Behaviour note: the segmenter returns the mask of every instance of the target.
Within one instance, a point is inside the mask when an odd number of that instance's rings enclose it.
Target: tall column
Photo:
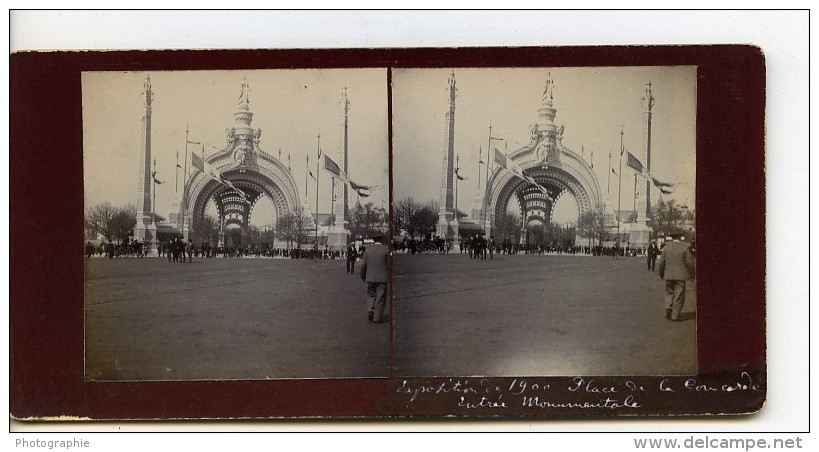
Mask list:
[[[345,228],[345,224],[349,217],[348,185],[339,179],[336,179],[334,189],[335,199],[333,202],[333,213],[335,217],[334,224],[334,229],[341,230]],[[338,162],[344,173],[349,176],[349,144],[348,137],[349,115],[350,103],[348,99],[346,86],[342,95],[341,107],[342,106],[341,142],[342,146],[340,153],[340,161]]]
[[[149,75],[144,82],[144,99],[145,113],[142,119],[142,130],[141,149],[140,170],[138,188],[139,193],[137,203],[137,223],[134,230],[135,239],[147,244],[152,252],[156,234],[156,226],[153,221],[152,188],[151,157],[151,112],[153,96]]]
[[[650,173],[651,165],[651,148],[652,110],[655,100],[652,94],[650,81],[645,84],[645,93],[642,99],[644,109],[643,114],[642,160],[645,164],[646,171]],[[650,209],[651,203],[650,199],[651,187],[651,181],[645,180],[645,198],[640,197],[637,207],[638,213],[637,223],[646,224],[647,219],[650,215]]]
[[[349,232],[346,228],[350,214],[349,209],[348,184],[337,177],[334,181],[333,192],[334,198],[332,201],[332,212],[335,218],[332,228],[328,231],[327,240],[327,244],[330,249],[337,250],[341,250],[345,249],[349,238]],[[345,175],[349,175],[349,139],[348,141],[350,103],[347,94],[346,86],[342,94],[341,107],[342,116],[341,123],[341,146],[339,159],[338,163]]]
[[[454,183],[454,154],[455,100],[457,96],[457,91],[454,70],[448,80],[449,110],[446,115],[446,123],[443,154],[441,186],[439,204],[439,215],[436,227],[436,235],[449,240],[456,240],[458,224],[454,207],[453,187]]]

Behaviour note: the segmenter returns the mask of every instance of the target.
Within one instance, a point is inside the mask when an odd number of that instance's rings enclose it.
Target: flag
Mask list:
[[[502,152],[495,148],[495,160],[494,158],[495,163],[507,170],[511,172],[517,176],[526,179],[523,175],[523,170],[516,164],[508,159]]]
[[[183,169],[183,168],[178,162],[176,165],[177,168]]]
[[[343,181],[347,182],[347,177],[340,168],[329,156],[325,155],[324,158],[324,169],[333,174],[333,176],[343,180]]]
[[[664,194],[669,194],[673,193],[678,186],[682,184],[678,183],[673,183],[665,182],[660,180],[655,177],[651,176],[651,179],[654,185]]]
[[[459,168],[455,168],[455,174],[459,181],[460,180],[465,180],[466,178],[465,176],[461,176],[459,173]]]
[[[318,153],[318,158],[321,158],[322,154],[322,150],[319,146]]]
[[[205,167],[203,158],[198,155],[194,152],[192,152],[191,157],[191,163],[192,167],[200,171],[201,172],[206,173],[205,171]],[[177,166],[179,166],[178,163]]]
[[[210,164],[205,162],[196,152],[191,152],[191,166],[217,182],[221,184],[229,187],[241,195],[242,200],[249,203],[248,197],[246,193],[237,187],[229,180],[224,178],[220,172]]]
[[[312,173],[312,171],[308,170],[308,172],[309,176],[315,180],[316,180],[316,178]]]
[[[247,203],[250,204],[250,202],[246,193],[234,185],[230,180],[222,178],[221,180],[223,184],[229,187],[241,195],[242,200]]]
[[[324,169],[345,183],[349,185],[351,189],[355,191],[359,196],[366,197],[370,196],[372,191],[382,186],[379,185],[373,186],[367,186],[356,182],[350,179],[341,169],[337,163],[332,160],[326,153],[324,156]]]
[[[382,188],[382,186],[380,185],[371,186],[367,186],[360,184],[348,179],[348,182],[350,186],[359,196],[366,197],[370,196],[375,189]]]
[[[627,166],[632,168],[640,174],[644,173],[643,165],[634,155],[627,151]]]
[[[547,189],[536,182],[533,177],[524,175],[523,170],[518,165],[511,161],[501,152],[495,147],[495,156],[494,160],[496,164],[510,172],[516,176],[536,186],[549,200],[553,200],[549,194]]]
[[[191,141],[187,141],[188,144],[193,144],[200,145],[203,143],[199,142]]]
[[[619,177],[617,173],[614,169],[615,168],[611,168],[611,172],[617,176]]]
[[[653,181],[654,185],[658,187],[658,188],[667,187],[674,187],[678,184],[672,183],[664,182],[652,176],[651,179]]]
[[[162,184],[165,182],[163,181],[159,181],[156,177],[157,172],[155,171],[153,171],[152,174],[153,179],[156,184]]]

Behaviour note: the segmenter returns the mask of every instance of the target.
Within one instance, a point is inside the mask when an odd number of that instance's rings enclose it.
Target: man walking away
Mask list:
[[[387,323],[384,313],[387,302],[387,289],[389,278],[389,247],[383,244],[384,237],[380,235],[373,236],[374,243],[366,247],[363,256],[361,272],[361,279],[367,283],[367,297],[368,321],[375,323]]]
[[[694,262],[689,245],[678,240],[674,240],[663,247],[662,253],[659,264],[659,275],[665,282],[666,286],[665,291],[666,318],[673,321],[681,321],[680,315],[685,299],[686,281],[690,278],[693,273]]]

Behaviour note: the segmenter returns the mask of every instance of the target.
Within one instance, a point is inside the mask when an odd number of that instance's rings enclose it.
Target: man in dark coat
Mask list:
[[[354,271],[355,264],[358,254],[354,242],[350,242],[347,248],[346,255],[346,263],[347,273],[353,274],[355,270]]]
[[[657,257],[660,252],[655,242],[651,242],[648,248],[647,255],[647,271],[655,271],[655,265]]]

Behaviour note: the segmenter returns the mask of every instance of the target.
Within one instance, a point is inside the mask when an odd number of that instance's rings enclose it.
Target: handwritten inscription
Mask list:
[[[453,380],[451,379],[446,382],[443,382],[438,385],[432,386],[421,386],[415,387],[409,386],[406,380],[403,381],[402,385],[396,392],[410,395],[410,401],[415,401],[419,394],[436,394],[459,393],[467,394],[472,393],[478,394],[478,391],[469,385],[469,379],[462,382],[459,380]]]
[[[549,409],[589,409],[634,410],[642,407],[641,397],[648,394],[689,394],[728,393],[746,391],[758,392],[764,390],[759,382],[755,382],[747,372],[742,372],[738,377],[717,383],[712,380],[700,380],[696,378],[680,379],[663,378],[659,380],[646,378],[609,380],[584,377],[573,377],[566,382],[558,384],[554,380],[516,378],[502,383],[488,378],[462,379],[451,378],[433,383],[418,384],[404,380],[395,392],[405,395],[409,404],[423,398],[445,398],[452,401],[459,409],[499,411],[514,407]]]

